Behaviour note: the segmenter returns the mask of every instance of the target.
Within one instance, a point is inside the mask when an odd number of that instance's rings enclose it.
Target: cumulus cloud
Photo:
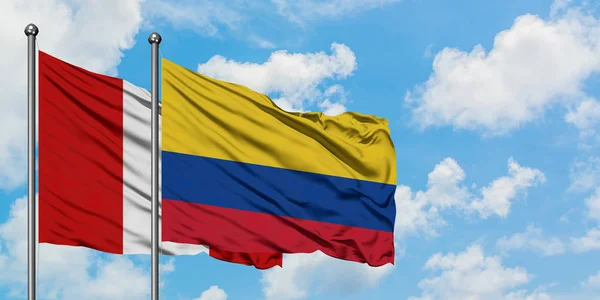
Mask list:
[[[600,250],[600,227],[596,227],[598,228],[593,228],[587,231],[586,235],[581,237],[575,237],[571,238],[571,243],[573,250],[577,253],[592,251],[596,251]],[[586,214],[589,219],[596,221],[599,226],[600,224],[600,188],[596,188],[595,192],[587,198],[585,200],[586,210]]]
[[[502,298],[502,300],[549,300],[554,299],[559,300],[555,297],[547,293],[542,289],[542,290],[529,293],[525,290],[521,290],[516,292],[513,292],[509,293]]]
[[[435,235],[438,227],[445,225],[445,221],[439,217],[439,212],[446,209],[459,207],[460,208],[465,207],[466,203],[470,197],[470,193],[467,187],[460,184],[465,178],[464,171],[453,158],[446,158],[434,167],[433,171],[428,174],[427,190],[413,193],[410,187],[402,185],[397,187],[395,196],[397,212],[395,234],[399,237],[422,231],[429,235]]]
[[[436,228],[445,225],[445,221],[440,216],[440,211],[451,210],[468,214],[476,213],[481,218],[487,218],[493,214],[504,218],[509,214],[511,205],[520,193],[525,195],[527,189],[541,183],[545,182],[544,174],[539,170],[521,166],[511,157],[508,161],[508,176],[499,177],[477,192],[464,184],[465,172],[453,158],[444,158],[428,176],[427,190],[412,192],[409,186],[399,186],[396,191],[397,214],[396,223],[396,235],[401,236],[422,231],[429,235],[436,235]]]
[[[585,204],[587,209],[587,216],[591,219],[597,221],[600,225],[600,187],[596,188],[595,193],[590,196],[585,200]]]
[[[194,300],[225,300],[229,299],[225,291],[217,286],[211,286],[211,287],[202,293],[199,298],[195,298]]]
[[[583,288],[595,289],[600,291],[600,272],[599,270],[596,274],[592,275],[590,275],[586,281],[581,284]]]
[[[589,164],[582,163],[578,163],[579,170],[572,172],[572,178],[573,182],[569,190],[587,191],[592,189],[592,193],[584,200],[585,208],[585,216],[596,224],[597,228],[590,228],[584,236],[571,238],[571,246],[574,252],[579,253],[600,250],[600,187],[597,186],[600,184],[600,159],[596,158],[589,158]]]
[[[198,65],[198,72],[202,73],[215,78],[244,85],[261,93],[278,96],[274,101],[283,109],[290,111],[303,111],[306,107],[316,103],[328,113],[335,114],[345,111],[343,104],[345,99],[343,87],[339,85],[323,87],[323,81],[344,79],[353,74],[357,67],[356,58],[351,49],[344,44],[332,43],[330,55],[323,52],[311,53],[290,53],[286,51],[277,51],[272,53],[268,60],[262,63],[244,63],[231,60],[219,55],[214,56],[206,62]]]
[[[568,189],[569,191],[578,192],[585,192],[593,189],[600,185],[600,157],[595,157],[591,156],[586,160],[581,160],[577,161],[571,166],[570,173],[571,184]]]
[[[597,117],[595,111],[583,111],[589,107],[596,107],[597,103],[587,98],[583,91],[584,82],[593,74],[600,71],[600,22],[593,16],[580,9],[568,6],[567,2],[555,3],[551,17],[547,19],[528,14],[517,17],[512,27],[497,34],[491,50],[487,53],[482,45],[477,45],[470,52],[448,47],[436,54],[433,64],[433,71],[428,80],[407,93],[405,101],[411,107],[415,122],[423,128],[442,125],[450,125],[457,129],[477,131],[489,136],[504,134],[542,117],[547,110],[556,103],[567,105],[577,104],[581,107],[568,115],[567,120],[587,130]]]
[[[593,228],[588,231],[585,236],[571,238],[571,242],[574,252],[578,253],[582,253],[584,252],[600,250],[600,228]]]
[[[127,257],[114,255],[102,257],[96,252],[86,248],[40,244],[38,248],[38,290],[40,297],[66,300],[73,299],[109,299],[113,300],[126,299],[145,299],[149,298],[150,282],[148,271],[137,266]],[[27,203],[26,198],[20,198],[15,201],[11,207],[8,220],[0,226],[0,282],[0,286],[8,287],[11,297],[22,297],[26,296],[27,276]],[[170,261],[170,266],[166,266],[166,271],[174,267]]]
[[[142,0],[73,1],[63,0],[34,0],[30,1],[12,0],[4,0],[0,12],[0,38],[7,47],[0,49],[0,70],[11,70],[0,73],[0,89],[4,93],[0,100],[0,128],[4,128],[0,139],[0,188],[10,188],[20,185],[25,181],[26,159],[26,109],[27,105],[26,86],[26,38],[23,31],[27,23],[34,22],[40,29],[38,43],[41,50],[93,71],[114,75],[125,50],[132,47],[142,20],[141,7]],[[102,38],[98,38],[98,33],[102,33]]]
[[[562,254],[565,252],[566,248],[563,242],[559,239],[555,237],[545,237],[541,229],[531,225],[527,227],[525,232],[521,233],[517,233],[509,237],[504,236],[497,241],[496,245],[499,250],[505,253],[509,251],[521,250],[525,250],[537,252],[544,256],[550,256]]]
[[[521,290],[513,290],[528,283],[532,277],[526,270],[520,267],[509,268],[504,266],[499,256],[488,256],[484,255],[482,248],[479,244],[472,244],[464,251],[457,254],[453,253],[444,254],[438,253],[432,255],[424,265],[424,269],[438,274],[424,279],[419,282],[419,288],[423,291],[421,297],[411,297],[412,300],[446,299],[450,300],[457,299],[487,299],[491,300],[502,299],[526,299],[530,300],[537,299],[551,299],[548,295],[542,292],[535,291],[531,293]]]
[[[545,175],[539,170],[520,166],[512,157],[508,162],[508,171],[509,175],[495,179],[489,186],[485,187],[481,190],[482,197],[470,203],[470,209],[477,211],[482,218],[486,218],[493,214],[496,214],[502,217],[506,217],[509,213],[511,204],[510,200],[514,198],[520,192],[526,192],[527,189],[541,183],[545,183]]]
[[[597,99],[588,98],[577,105],[575,109],[573,109],[567,113],[565,117],[565,121],[577,127],[580,131],[583,137],[587,137],[592,136],[596,133],[597,128],[600,123],[600,101],[596,100]]]

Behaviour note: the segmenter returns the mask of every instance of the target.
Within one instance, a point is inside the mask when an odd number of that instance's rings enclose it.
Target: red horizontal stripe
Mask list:
[[[271,268],[277,266],[282,266],[283,255],[280,253],[243,253],[233,252],[221,250],[211,247],[209,250],[209,255],[214,258],[224,261],[234,263],[243,264],[249,266],[254,266],[258,269],[262,270]]]
[[[369,229],[340,225],[253,212],[205,205],[167,199],[162,200],[162,241],[207,245],[212,248],[235,252],[266,253],[311,253],[318,250],[330,256],[340,259],[364,263],[374,266],[380,266],[390,263],[394,263],[394,256],[393,233]]]
[[[52,244],[82,246],[110,253],[122,253],[123,243],[123,167],[123,103],[122,80],[90,72],[60,60],[40,51],[39,56],[39,242]]]

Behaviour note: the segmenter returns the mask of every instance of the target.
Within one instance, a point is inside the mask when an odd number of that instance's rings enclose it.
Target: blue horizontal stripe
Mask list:
[[[214,206],[309,220],[363,228],[393,232],[396,211],[394,199],[395,185],[385,184],[292,170],[271,167],[163,151],[162,156],[162,198]]]

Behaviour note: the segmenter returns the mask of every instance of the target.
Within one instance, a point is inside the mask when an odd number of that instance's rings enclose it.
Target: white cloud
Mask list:
[[[217,286],[211,286],[210,288],[203,292],[199,298],[193,299],[196,300],[227,300],[228,297],[225,291]]]
[[[423,191],[411,192],[411,188],[407,186],[399,186],[396,191],[397,214],[396,223],[396,235],[401,236],[422,231],[429,235],[435,235],[438,227],[445,225],[445,221],[439,216],[439,212],[450,209],[468,214],[477,213],[482,219],[494,215],[505,217],[509,214],[511,205],[519,193],[526,194],[525,191],[529,188],[545,181],[544,174],[539,170],[521,166],[511,157],[508,161],[508,176],[499,177],[478,192],[464,185],[465,172],[453,158],[446,158],[436,166],[428,176],[427,190]]]
[[[518,193],[525,193],[527,189],[541,183],[545,183],[545,176],[540,170],[520,166],[512,157],[508,162],[508,170],[509,176],[504,176],[496,179],[488,186],[481,189],[482,197],[470,203],[470,209],[477,211],[482,218],[486,218],[493,214],[496,214],[502,217],[506,217],[510,210],[511,202],[510,200],[515,198]]]
[[[582,90],[585,81],[594,73],[600,71],[600,21],[579,9],[567,8],[559,2],[554,6],[552,18],[545,20],[530,14],[517,17],[512,27],[497,34],[492,49],[487,53],[481,45],[476,45],[470,53],[453,48],[445,48],[436,55],[433,64],[433,72],[427,82],[406,94],[405,100],[411,106],[415,122],[423,128],[438,125],[451,125],[457,129],[480,131],[487,136],[505,134],[542,116],[555,103],[569,104],[584,100],[585,96]],[[581,125],[588,124],[583,121],[592,115],[574,113],[569,118]]]
[[[345,92],[344,87],[338,84],[328,87],[324,94],[325,99],[318,103],[318,106],[322,112],[326,115],[333,116],[338,115],[347,111],[344,105],[347,101]]]
[[[583,286],[581,287],[592,289],[598,289],[600,292],[600,271],[599,271],[594,275],[590,275],[586,281],[581,284]]]
[[[562,254],[565,252],[566,248],[563,242],[559,239],[555,237],[544,237],[541,229],[534,226],[528,226],[524,233],[517,233],[509,237],[504,236],[497,241],[496,245],[499,250],[503,252],[518,250],[528,250],[537,252],[544,256],[550,256]]]
[[[12,0],[3,0],[0,12],[0,38],[7,47],[0,49],[0,69],[11,72],[0,72],[0,89],[4,93],[0,100],[0,126],[4,132],[0,137],[0,188],[12,188],[25,182],[26,159],[26,117],[27,98],[26,89],[26,37],[23,32],[26,25],[32,21],[41,29],[37,39],[41,50],[80,66],[96,72],[114,74],[123,54],[122,51],[131,48],[134,44],[134,37],[137,33],[142,20],[140,0],[73,1],[65,0],[34,0],[30,1]]]
[[[109,299],[113,300],[126,299],[146,299],[149,295],[150,283],[148,271],[136,266],[133,262],[124,256],[111,255],[106,258],[99,256],[97,252],[85,248],[40,244],[38,248],[38,290],[40,298],[77,299]],[[10,210],[9,220],[0,225],[0,271],[0,286],[6,286],[13,296],[26,296],[27,274],[27,223],[27,202],[25,198],[20,198],[15,201]]]
[[[170,257],[169,260],[164,263],[159,264],[159,287],[161,288],[165,286],[165,281],[166,275],[167,275],[174,272],[175,270],[175,258]]]
[[[576,161],[573,165],[570,170],[570,174],[571,184],[567,190],[572,191],[584,192],[595,188],[600,185],[600,157],[590,157],[585,161]]]
[[[574,252],[579,253],[591,251],[596,251],[600,250],[600,227],[594,228],[587,231],[586,235],[581,237],[575,237],[571,238],[571,246]],[[600,188],[596,187],[593,194],[586,198],[584,202],[587,210],[586,214],[589,219],[596,221],[600,226]],[[591,180],[588,175],[583,175],[583,177],[577,177],[585,179],[579,181],[579,187],[588,187],[588,182],[597,180],[598,178]],[[587,174],[587,170],[582,173]]]
[[[135,266],[131,260],[123,257],[117,257],[107,261],[99,260],[95,263],[98,270],[95,275],[88,275],[87,281],[77,282],[77,286],[73,288],[73,283],[68,283],[68,286],[63,287],[61,299],[147,299],[150,287],[147,273],[140,268]]]
[[[322,113],[326,115],[333,116],[338,115],[345,112],[346,110],[345,106],[343,104],[339,103],[332,103],[329,99],[325,99],[324,101],[318,104],[318,107],[324,112]]]
[[[598,221],[599,225],[600,223],[600,187],[596,188],[595,193],[588,197],[585,201],[586,206],[588,211],[587,212],[587,216],[592,219]]]
[[[445,221],[439,217],[439,211],[450,208],[459,208],[464,207],[470,196],[468,189],[461,184],[465,177],[464,171],[453,158],[446,158],[434,167],[434,169],[428,176],[427,191],[422,191],[412,192],[410,187],[401,185],[397,187],[395,196],[397,213],[395,233],[399,238],[418,231],[422,231],[429,235],[435,235],[437,227],[445,225]]]
[[[551,299],[545,293],[537,291],[529,293],[523,290],[516,291],[512,290],[529,282],[533,276],[521,267],[510,268],[503,266],[500,256],[485,256],[480,245],[472,244],[464,251],[457,254],[451,253],[444,255],[440,253],[432,255],[425,264],[424,269],[440,273],[436,276],[425,278],[419,282],[419,286],[423,293],[420,298],[412,297],[412,300],[440,299],[455,300],[468,299],[472,300],[483,299],[489,300],[504,299],[525,299],[529,300],[538,299]]]
[[[175,260],[174,258],[170,258],[167,262],[160,265],[159,267],[159,271],[161,275],[171,273],[175,271]]]
[[[418,191],[414,196],[409,186],[398,186],[395,194],[397,215],[395,225],[395,236],[399,238],[422,231],[429,236],[433,236],[437,235],[436,229],[443,226],[447,223],[439,216],[438,209],[430,204],[425,192]]]
[[[565,121],[574,125],[580,130],[582,135],[585,137],[591,136],[595,134],[598,124],[600,124],[600,102],[594,99],[589,98],[579,103],[575,109],[567,113],[565,117]]]
[[[574,252],[579,253],[591,251],[595,251],[600,250],[600,228],[594,228],[589,230],[585,236],[576,238],[571,238],[571,245]]]
[[[459,206],[463,205],[469,196],[468,189],[460,184],[465,178],[465,172],[453,158],[447,158],[438,164],[437,164],[432,172],[428,174],[428,189],[426,193],[430,203],[435,207],[444,208]]]
[[[528,291],[522,290],[521,290],[516,292],[512,292],[506,295],[501,299],[506,300],[548,300],[555,299],[554,297],[547,293],[543,291],[535,291],[531,293],[526,292]]]
[[[323,52],[313,53],[290,53],[286,51],[274,51],[265,63],[260,64],[256,63],[242,63],[227,59],[219,55],[214,56],[206,62],[198,65],[198,72],[202,73],[215,78],[244,85],[252,89],[265,94],[275,94],[281,96],[274,100],[281,108],[288,110],[302,110],[319,100],[321,105],[335,113],[342,111],[343,101],[335,101],[331,99],[335,96],[340,96],[340,89],[338,85],[329,86],[325,93],[321,89],[324,80],[339,80],[350,76],[357,67],[355,55],[350,48],[342,44],[332,43],[331,48],[332,53],[329,55]]]
[[[587,162],[579,162],[575,164],[575,169],[571,170],[572,183],[569,190],[586,191],[593,190],[593,193],[587,197],[584,201],[586,209],[586,215],[590,220],[595,221],[600,225],[600,187],[597,186],[600,184],[600,158],[591,157]],[[596,251],[600,250],[600,227],[589,229],[585,236],[571,238],[571,246],[574,252],[578,253],[592,251]]]
[[[318,251],[311,254],[304,254],[284,255],[284,268],[273,268],[264,272],[261,281],[263,285],[263,292],[267,300],[290,300],[306,298],[312,292],[330,292],[344,295],[375,287],[379,281],[393,271],[394,266],[389,264],[376,268],[363,264],[334,259]]]
[[[249,40],[259,47],[265,49],[272,49],[277,47],[274,43],[270,41],[255,35],[251,35],[249,38]]]
[[[398,2],[401,0],[307,0],[303,1],[287,0],[271,0],[277,8],[278,13],[288,18],[291,21],[303,25],[305,21],[314,20],[318,18],[337,18],[356,13],[360,11],[373,9],[382,7],[389,4]]]

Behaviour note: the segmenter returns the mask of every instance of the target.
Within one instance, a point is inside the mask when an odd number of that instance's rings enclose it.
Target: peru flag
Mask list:
[[[150,109],[151,93],[124,80],[94,73],[67,63],[40,51],[39,56],[39,242],[62,245],[82,246],[109,253],[122,254],[150,254],[151,244],[151,217],[150,186],[151,170],[151,113]],[[282,264],[282,255],[275,253],[236,253],[221,251],[205,245],[196,245],[167,242],[161,242],[162,253],[170,255],[191,255],[206,251],[213,257],[221,260],[249,265],[264,269]]]

